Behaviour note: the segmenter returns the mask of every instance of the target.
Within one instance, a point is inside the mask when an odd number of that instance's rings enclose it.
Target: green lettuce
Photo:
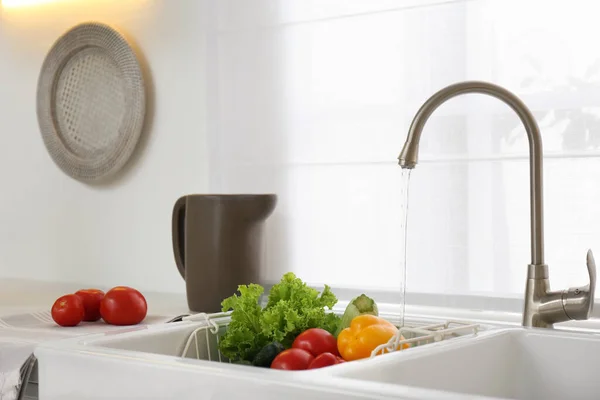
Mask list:
[[[251,361],[262,347],[274,341],[282,343],[288,349],[297,335],[310,328],[322,328],[333,334],[338,327],[340,318],[326,309],[331,310],[338,300],[327,284],[321,293],[315,289],[308,286],[292,273],[286,273],[278,284],[274,285],[269,294],[267,304],[263,309],[260,305],[260,300],[265,288],[257,284],[243,285],[238,286],[239,295],[235,294],[222,302],[222,308],[224,312],[232,310],[231,321],[225,334],[220,338],[219,347],[222,354],[233,361]]]

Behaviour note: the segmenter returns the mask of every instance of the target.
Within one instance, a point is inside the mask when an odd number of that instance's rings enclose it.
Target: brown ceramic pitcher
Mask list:
[[[238,284],[258,283],[262,251],[262,233],[264,222],[274,209],[277,199],[276,195],[270,194],[244,195],[197,195],[184,196],[178,199],[174,206],[172,220],[172,234],[174,255],[178,270],[185,281],[188,306],[191,311],[212,313],[221,311],[221,301],[236,292]]]

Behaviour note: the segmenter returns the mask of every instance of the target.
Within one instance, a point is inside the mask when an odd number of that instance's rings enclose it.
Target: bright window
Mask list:
[[[580,1],[448,1],[438,5],[411,1],[339,1],[310,2],[285,0],[253,4],[252,12],[245,14],[238,9],[243,3],[219,3],[218,18],[208,49],[214,66],[209,73],[212,190],[226,192],[276,192],[280,202],[269,222],[266,281],[277,280],[284,271],[293,270],[310,282],[359,289],[398,290],[403,279],[403,197],[402,170],[395,164],[411,120],[421,103],[439,89],[456,81],[478,79],[501,84],[521,97],[536,115],[543,134],[545,162],[546,257],[554,290],[586,283],[585,252],[591,246],[600,257],[600,76],[600,27],[594,20],[600,10],[599,3]],[[520,298],[523,292],[530,249],[527,138],[516,116],[501,102],[478,94],[452,100],[438,109],[425,129],[421,143],[421,161],[411,176],[408,231],[407,290],[413,292]],[[226,8],[235,6],[247,19],[243,25]]]

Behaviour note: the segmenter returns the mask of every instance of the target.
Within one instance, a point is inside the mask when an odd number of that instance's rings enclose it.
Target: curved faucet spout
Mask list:
[[[530,170],[531,239],[531,263],[528,268],[524,302],[523,326],[551,328],[553,324],[573,319],[588,319],[592,313],[596,280],[596,269],[592,252],[588,251],[587,262],[590,284],[561,291],[551,291],[548,276],[548,268],[544,263],[543,200],[542,163],[543,158],[542,141],[538,126],[531,112],[521,100],[512,93],[501,87],[490,83],[477,81],[468,81],[449,86],[439,91],[429,98],[419,110],[411,124],[407,140],[399,157],[399,163],[402,168],[413,168],[417,165],[419,140],[424,126],[431,115],[442,103],[458,95],[470,93],[482,93],[500,99],[515,111],[524,125],[529,140]]]
[[[463,94],[474,93],[486,94],[501,100],[509,106],[516,112],[524,126],[528,137],[530,161],[530,192],[531,214],[531,265],[539,268],[533,268],[535,278],[547,278],[547,269],[544,264],[544,238],[543,215],[543,155],[542,142],[539,128],[533,116],[528,108],[516,95],[501,87],[487,82],[475,81],[468,81],[451,85],[439,91],[429,98],[418,111],[411,124],[406,142],[399,156],[399,165],[403,168],[414,168],[418,161],[418,155],[419,143],[423,128],[431,114],[442,104],[452,98]]]

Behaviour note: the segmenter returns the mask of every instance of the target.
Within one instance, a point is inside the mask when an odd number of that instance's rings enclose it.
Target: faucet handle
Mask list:
[[[589,286],[592,297],[592,303],[593,305],[593,301],[596,284],[596,267],[594,257],[591,249],[589,249],[587,253],[587,264],[590,281]]]
[[[589,276],[589,284],[581,287],[571,288],[563,292],[562,299],[563,307],[566,314],[570,319],[579,320],[584,320],[590,318],[594,304],[594,296],[596,284],[596,266],[592,251],[588,249],[587,256],[587,265]]]

